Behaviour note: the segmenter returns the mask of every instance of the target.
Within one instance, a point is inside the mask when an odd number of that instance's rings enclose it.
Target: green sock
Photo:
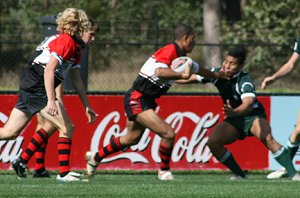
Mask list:
[[[240,167],[235,160],[233,156],[228,149],[223,156],[219,161],[227,167],[234,173],[232,174],[238,175],[242,177],[245,177],[246,175],[245,173]]]
[[[292,177],[297,173],[292,162],[290,155],[287,150],[283,147],[282,147],[276,151],[273,155],[276,161],[287,170],[289,176]]]
[[[290,140],[290,138],[287,143],[287,150],[290,155],[292,160],[293,160],[293,159],[297,152],[300,144],[299,142],[292,143]]]

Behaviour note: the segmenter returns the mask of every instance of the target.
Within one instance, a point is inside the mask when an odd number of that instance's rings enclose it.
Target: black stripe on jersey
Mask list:
[[[139,76],[140,75],[145,78],[152,82],[153,84],[157,85],[162,88],[165,87],[166,87],[170,88],[171,86],[170,84],[159,81],[162,79],[160,79],[156,76],[149,76],[141,72],[139,72]]]

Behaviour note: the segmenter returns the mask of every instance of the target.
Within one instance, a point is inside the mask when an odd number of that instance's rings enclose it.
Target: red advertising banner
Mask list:
[[[218,162],[212,155],[206,144],[208,137],[213,127],[223,119],[221,98],[217,96],[175,96],[167,95],[158,100],[158,107],[156,110],[160,116],[173,126],[176,133],[176,138],[172,156],[171,168],[177,170],[227,169]],[[123,95],[93,95],[89,96],[91,104],[99,115],[97,121],[91,125],[87,123],[87,119],[83,108],[77,95],[64,95],[64,103],[67,111],[75,126],[71,154],[71,159],[70,164],[72,169],[85,169],[86,163],[84,159],[85,152],[89,150],[98,151],[98,149],[108,144],[111,138],[115,136],[120,136],[126,133],[126,119],[123,106]],[[139,143],[125,151],[117,153],[103,160],[98,169],[150,170],[158,169],[160,160],[158,152],[159,149],[160,137],[146,129]],[[227,146],[243,169],[254,170],[269,169],[268,158],[268,151],[255,137],[250,137]],[[25,149],[31,138],[36,126],[36,117],[32,120],[16,140],[4,141],[0,141],[0,169],[9,169],[12,161],[20,155],[22,150]],[[3,126],[16,102],[18,96],[1,94],[0,97],[0,125]],[[46,165],[49,170],[58,169],[57,148],[57,143],[58,131],[49,140],[46,155]],[[259,100],[264,104],[269,118],[270,112],[270,97],[259,97]],[[34,156],[29,164],[29,168],[33,168],[35,159]]]

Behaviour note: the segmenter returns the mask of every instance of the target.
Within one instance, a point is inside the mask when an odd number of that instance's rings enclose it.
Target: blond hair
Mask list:
[[[61,33],[66,33],[72,36],[76,35],[81,37],[85,31],[88,31],[89,27],[89,21],[88,17],[84,11],[79,9],[73,8],[68,8],[63,11],[63,12],[59,14],[57,20],[56,18],[57,27],[57,31]]]

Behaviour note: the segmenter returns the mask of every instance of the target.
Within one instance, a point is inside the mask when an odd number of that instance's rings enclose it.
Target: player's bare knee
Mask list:
[[[168,140],[174,140],[175,138],[175,133],[173,129],[169,129],[163,133],[161,133],[161,137]]]

